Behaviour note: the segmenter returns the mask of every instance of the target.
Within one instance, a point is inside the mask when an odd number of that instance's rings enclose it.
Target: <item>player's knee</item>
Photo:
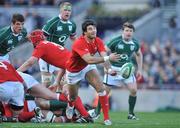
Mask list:
[[[107,94],[106,90],[101,90],[103,91],[99,91],[98,94],[99,96],[103,96],[107,95]]]
[[[130,93],[132,96],[136,96],[137,90],[138,89],[130,89]]]

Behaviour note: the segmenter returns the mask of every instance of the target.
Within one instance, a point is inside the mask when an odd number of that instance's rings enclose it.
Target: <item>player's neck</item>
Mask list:
[[[93,37],[92,39],[87,37],[88,36],[84,36],[84,37],[88,44],[89,43],[93,43],[95,39]]]

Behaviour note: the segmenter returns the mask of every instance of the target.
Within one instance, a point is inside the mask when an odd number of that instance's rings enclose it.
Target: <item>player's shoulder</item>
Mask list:
[[[103,41],[100,37],[96,37],[95,39],[97,42],[98,43],[103,43]]]
[[[116,43],[114,44],[121,42],[122,40],[122,36],[119,36],[115,37],[108,42],[107,44],[113,44]]]
[[[7,26],[0,29],[0,35],[7,34],[5,33],[10,33],[11,31],[11,30],[10,26]]]
[[[132,41],[137,44],[139,44],[139,42],[136,38],[132,38]]]
[[[85,40],[86,39],[82,36],[81,36],[77,38],[74,42],[72,46],[74,47],[81,46],[84,44]]]
[[[53,17],[47,21],[47,24],[52,24],[57,22],[61,20],[60,19],[57,15],[56,17]]]
[[[22,34],[26,36],[27,34],[27,29],[25,28],[23,28],[21,32]]]
[[[70,24],[75,25],[76,25],[74,21],[70,19],[69,22]]]

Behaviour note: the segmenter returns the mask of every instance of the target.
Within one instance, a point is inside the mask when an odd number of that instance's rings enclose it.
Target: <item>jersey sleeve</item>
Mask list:
[[[42,47],[36,47],[33,52],[32,55],[33,56],[38,58],[38,59],[42,57],[44,55],[44,51]]]
[[[139,42],[139,41],[135,39],[133,39],[134,44],[135,42],[136,48],[135,46],[135,50],[137,53],[140,47]]]
[[[0,31],[0,44],[2,44],[5,40],[7,36],[6,37],[7,29],[8,28],[2,28]]]
[[[117,40],[118,38],[119,37],[115,38],[108,42],[106,45],[111,51],[111,52],[115,52],[115,47],[118,41]]]
[[[56,17],[54,18],[53,18],[48,21],[47,22],[43,27],[42,29],[44,33],[45,32],[47,35],[51,35],[52,32],[53,34],[53,28],[54,30],[53,26],[54,24],[57,20],[56,21],[57,17]]]
[[[76,24],[73,22],[72,21],[73,25],[72,31],[70,35],[72,37],[76,35]]]

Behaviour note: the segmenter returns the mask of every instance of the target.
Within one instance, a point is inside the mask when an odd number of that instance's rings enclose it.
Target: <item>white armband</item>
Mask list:
[[[110,57],[108,56],[104,56],[106,57],[102,57],[104,58],[104,62],[109,60]]]

